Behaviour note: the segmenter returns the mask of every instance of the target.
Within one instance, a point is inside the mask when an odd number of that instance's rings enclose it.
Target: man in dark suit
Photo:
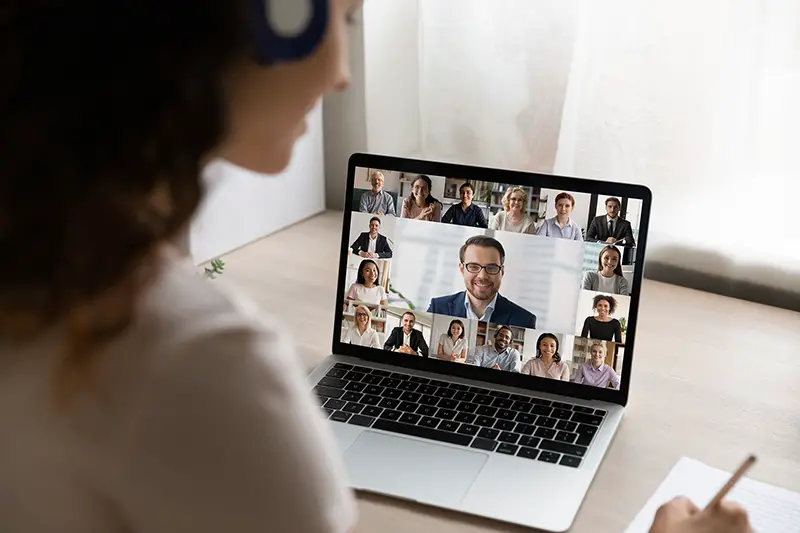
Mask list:
[[[395,351],[411,355],[421,355],[424,357],[429,357],[429,348],[422,334],[419,330],[414,329],[416,318],[413,312],[407,310],[402,317],[402,326],[394,328],[384,344],[384,350]]]
[[[607,215],[602,215],[593,219],[587,231],[586,238],[587,241],[603,242],[620,246],[631,247],[635,246],[635,242],[630,222],[620,216],[621,203],[619,199],[614,197],[609,197],[605,203]]]
[[[379,233],[381,221],[377,216],[370,219],[369,232],[365,232],[361,233],[351,246],[351,249],[354,254],[367,258],[375,258],[386,259],[391,258],[393,253],[385,236]]]
[[[494,238],[478,235],[468,239],[459,251],[459,268],[467,290],[454,294],[431,299],[428,311],[437,314],[503,324],[532,329],[536,328],[536,315],[498,294],[505,271],[505,251],[501,243]]]

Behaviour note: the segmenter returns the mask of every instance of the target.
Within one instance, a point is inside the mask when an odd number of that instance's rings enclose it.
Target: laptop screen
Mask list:
[[[500,182],[461,176],[442,176],[359,166],[351,174],[351,192],[346,256],[339,337],[343,346],[349,344],[409,357],[435,359],[454,366],[463,365],[604,389],[620,389],[625,370],[626,347],[632,345],[631,302],[639,289],[637,255],[644,199],[627,196]]]

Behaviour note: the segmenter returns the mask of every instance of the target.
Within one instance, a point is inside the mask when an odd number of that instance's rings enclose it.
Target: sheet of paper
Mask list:
[[[685,495],[701,508],[707,504],[730,477],[730,473],[714,468],[695,460],[683,457],[675,466],[667,477],[627,529],[625,533],[647,533],[651,525],[657,509],[677,496]],[[745,477],[739,481],[726,499],[737,502],[748,511],[753,528],[758,533],[800,533],[800,494],[784,489],[749,479]]]

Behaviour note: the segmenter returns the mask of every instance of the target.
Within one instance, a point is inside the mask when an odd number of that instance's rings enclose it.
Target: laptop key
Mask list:
[[[587,414],[592,414],[596,411],[592,408],[590,408],[582,406],[574,405],[572,408],[573,411],[582,413]]]
[[[397,388],[404,391],[412,391],[412,392],[417,390],[419,386],[420,385],[416,383],[411,381],[403,381]]]
[[[499,436],[500,432],[499,430],[484,427],[479,431],[478,436],[486,439],[490,439],[494,440]]]
[[[365,395],[361,398],[360,403],[362,403],[366,405],[374,406],[379,404],[381,400],[380,396],[375,396],[367,394],[368,395]]]
[[[495,423],[495,419],[491,417],[485,416],[478,416],[475,422],[476,425],[487,427],[493,427]]]
[[[336,411],[330,415],[329,419],[334,421],[341,422],[346,422],[352,415],[348,413],[341,411]]]
[[[574,433],[563,431],[559,431],[556,436],[555,440],[561,442],[570,444],[574,443],[578,435]]]
[[[438,407],[448,409],[454,410],[458,407],[459,403],[459,402],[453,399],[441,399],[439,402]]]
[[[489,393],[488,389],[483,388],[479,387],[478,387],[473,386],[469,387],[469,392],[471,392],[477,394],[488,395]]]
[[[436,412],[435,416],[442,419],[449,420],[454,419],[457,414],[455,411],[447,409],[440,409]]]
[[[386,409],[381,413],[380,418],[392,421],[396,421],[404,414],[399,411],[394,410],[390,409]]]
[[[430,379],[416,376],[410,376],[410,381],[420,384],[426,384],[430,382]]]
[[[380,385],[385,387],[393,389],[399,386],[401,382],[400,380],[389,378],[385,378],[381,381]]]
[[[512,431],[515,427],[517,425],[516,422],[511,421],[507,420],[496,420],[496,421],[493,427],[502,431]]]
[[[367,375],[365,374],[360,372],[352,371],[347,373],[343,379],[350,381],[361,381]]]
[[[470,392],[466,391],[459,391],[454,397],[454,399],[463,402],[471,402],[474,397],[475,397],[475,393]]]
[[[359,414],[355,414],[349,419],[348,423],[359,426],[368,427],[375,421],[375,418]]]
[[[379,369],[372,369],[371,372],[373,374],[382,377],[387,377],[391,375],[391,372]]]
[[[528,397],[516,394],[510,394],[509,397],[512,401],[517,402],[526,402],[528,401]]]
[[[363,394],[349,391],[342,396],[341,400],[346,401],[354,402],[358,402],[362,399],[364,395]]]
[[[444,381],[433,379],[431,380],[430,380],[429,384],[436,387],[442,387],[447,388],[449,385],[449,383]]]
[[[379,403],[378,406],[390,409],[396,409],[400,402],[399,400],[387,398],[383,398]]]
[[[553,413],[550,415],[551,417],[563,420],[568,420],[573,416],[573,411],[568,410],[564,409],[554,409]]]
[[[436,428],[441,421],[442,420],[427,416],[421,419],[417,424],[429,428]]]
[[[481,405],[491,405],[493,398],[490,396],[481,394],[477,394],[473,400],[473,404],[474,403]]]
[[[374,385],[369,385],[362,391],[366,394],[375,395],[379,396],[384,392],[385,388],[380,386]]]
[[[424,395],[420,398],[419,403],[433,406],[437,405],[440,399],[434,396],[428,395]]]
[[[580,466],[582,460],[576,457],[571,456],[567,455],[563,455],[559,463],[561,465],[572,467],[576,468]]]
[[[353,366],[352,370],[356,372],[359,372],[365,374],[371,373],[372,369],[368,367],[360,366],[355,365],[357,366]]]
[[[556,429],[571,432],[575,432],[578,425],[577,423],[563,420],[561,420],[556,424]]]
[[[328,377],[324,377],[318,382],[318,386],[330,387],[331,388],[344,389],[348,382],[342,379]]]
[[[571,410],[573,406],[572,404],[568,404],[568,403],[554,401],[553,403],[552,401],[552,407],[557,408]]]
[[[514,433],[504,431],[498,436],[496,440],[507,443],[514,444],[518,442],[520,436]]]
[[[442,398],[446,398],[451,399],[458,392],[453,389],[443,388],[439,387],[433,395]]]
[[[447,431],[455,432],[458,428],[460,424],[456,422],[448,420],[444,420],[439,424],[438,429],[442,430]]]
[[[478,408],[480,407],[479,405],[472,403],[465,402],[461,402],[456,408],[458,411],[468,413],[476,413]]]
[[[449,388],[454,389],[457,391],[468,391],[469,387],[469,386],[457,383],[449,383]]]
[[[410,376],[405,374],[394,372],[390,375],[390,378],[399,380],[404,381],[409,380]]]
[[[334,368],[344,369],[349,370],[353,368],[353,365],[348,364],[344,363],[336,363],[334,366]]]
[[[586,453],[587,449],[586,447],[549,440],[544,439],[539,445],[539,449],[546,450],[579,457],[584,457]]]
[[[593,438],[596,433],[596,427],[592,426],[584,425],[579,425],[576,431],[578,434],[578,438],[575,443],[575,444],[583,446],[588,446],[592,442]]]
[[[511,409],[515,411],[526,413],[530,412],[533,407],[533,404],[528,402],[522,401],[515,401],[512,405]]]
[[[432,395],[437,389],[437,387],[429,384],[427,385],[423,385],[418,388],[416,392],[427,395]]]
[[[351,381],[346,384],[345,389],[349,391],[362,392],[366,389],[367,385],[363,383]]]
[[[498,453],[510,455],[515,455],[520,447],[518,445],[503,442],[499,444],[499,445],[496,451]]]
[[[531,459],[536,459],[540,451],[535,449],[523,446],[521,446],[516,456]]]
[[[542,427],[539,427],[534,434],[535,436],[540,437],[546,439],[553,439],[557,433],[556,430],[551,429]]]
[[[602,417],[594,415],[590,415],[581,413],[572,413],[571,421],[583,424],[587,424],[596,426],[600,425],[602,421]]]
[[[503,398],[495,398],[492,402],[492,406],[503,409],[509,409],[513,405],[513,401],[509,399]]]
[[[395,399],[399,399],[402,394],[402,391],[395,389],[386,388],[381,394],[382,397],[387,398]]]
[[[324,407],[334,410],[340,409],[345,406],[347,402],[342,400],[333,399],[329,399],[324,403]]]
[[[505,420],[514,420],[516,416],[516,412],[506,409],[499,409],[495,416],[498,418]]]
[[[459,412],[454,420],[461,423],[466,423],[470,424],[474,422],[477,416],[469,413]]]
[[[529,401],[536,405],[549,406],[553,403],[552,401],[538,398],[529,398]]]
[[[326,408],[322,408],[325,413],[326,417],[328,417],[335,412],[333,409]]]
[[[412,413],[416,411],[418,407],[418,404],[412,402],[404,401],[398,405],[397,409],[405,412]]]
[[[554,428],[557,423],[557,419],[546,417],[541,416],[536,419],[535,425],[547,428]]]
[[[363,378],[362,378],[361,382],[370,385],[375,385],[379,384],[382,380],[382,378],[381,377],[374,374],[368,374]]]
[[[326,373],[327,378],[328,377],[335,378],[339,379],[344,377],[347,373],[348,372],[346,369],[336,368],[335,367],[331,369]]]
[[[315,394],[320,397],[327,398],[340,398],[344,395],[345,391],[340,389],[317,385],[314,389]]]
[[[531,412],[534,414],[545,416],[549,416],[552,412],[554,410],[550,407],[542,405],[535,405],[532,410]]]
[[[398,421],[403,423],[412,424],[416,424],[423,418],[419,415],[411,413],[403,413]]]
[[[594,413],[596,416],[603,417],[608,413],[604,410],[597,409]]]
[[[497,413],[498,409],[490,406],[482,405],[476,410],[476,414],[481,415],[493,417]]]
[[[517,423],[516,427],[512,430],[515,432],[524,435],[533,435],[537,427],[530,425],[521,423]]]
[[[424,416],[433,416],[439,408],[427,405],[421,405],[416,409],[416,413],[420,414]]]
[[[497,442],[493,440],[476,437],[472,442],[470,446],[473,448],[479,449],[487,451],[494,451],[498,444]]]
[[[401,400],[413,402],[419,402],[420,397],[422,396],[418,393],[412,392],[403,392],[400,397]]]
[[[457,431],[459,433],[467,435],[473,436],[477,435],[481,428],[478,426],[467,424],[461,424]]]
[[[510,398],[510,394],[505,392],[499,391],[494,391],[494,390],[489,392],[489,396],[490,395],[496,398]]]
[[[377,419],[371,428],[417,437],[458,445],[467,446],[471,443],[472,437],[455,433],[433,429],[418,425],[405,424],[384,419]]]
[[[538,460],[549,463],[557,464],[560,458],[560,454],[546,451],[541,451]]]
[[[353,413],[355,414],[359,413],[363,410],[364,406],[360,404],[353,402],[349,402],[342,410],[349,413]]]
[[[367,406],[362,412],[361,414],[365,416],[374,417],[378,417],[382,413],[383,409],[379,407],[371,406]]]
[[[518,413],[515,418],[517,422],[525,424],[534,424],[536,419],[536,415],[525,413]]]
[[[522,436],[519,441],[519,445],[531,448],[537,448],[542,440],[538,437]]]

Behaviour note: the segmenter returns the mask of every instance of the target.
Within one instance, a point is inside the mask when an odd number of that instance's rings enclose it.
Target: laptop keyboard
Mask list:
[[[330,420],[488,451],[578,468],[606,414],[604,410],[442,381],[337,362],[313,388]]]

